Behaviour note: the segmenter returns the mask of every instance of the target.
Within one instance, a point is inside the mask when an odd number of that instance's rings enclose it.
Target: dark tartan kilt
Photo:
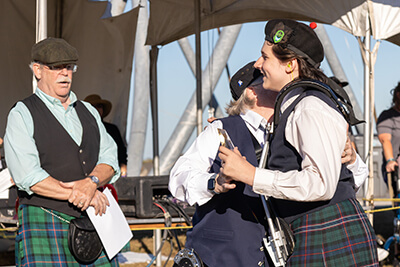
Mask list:
[[[293,253],[288,260],[287,266],[330,266],[334,267],[339,266],[379,266],[378,262],[376,240],[374,231],[363,209],[356,199],[349,199],[334,205],[326,207],[321,210],[308,214],[294,221],[291,225],[294,234],[295,242],[295,248]]]
[[[74,258],[70,252],[68,246],[68,232],[69,224],[46,212],[39,207],[25,205],[21,205],[18,212],[19,222],[19,227],[16,239],[16,265],[19,266],[103,266],[119,266],[116,256],[110,263],[103,249],[101,256],[92,264],[88,265],[80,265]],[[52,212],[69,221],[69,220],[76,218],[56,211],[51,210]]]

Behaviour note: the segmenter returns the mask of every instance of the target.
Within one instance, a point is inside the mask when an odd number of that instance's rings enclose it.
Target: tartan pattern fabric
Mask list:
[[[116,256],[110,263],[103,249],[101,256],[92,264],[88,265],[82,265],[77,262],[69,251],[68,244],[68,232],[69,224],[46,212],[39,207],[25,205],[21,205],[18,214],[20,225],[16,239],[16,265],[19,266],[103,266],[119,266]],[[75,218],[59,212],[50,210],[55,214],[69,221]]]
[[[293,253],[288,260],[287,266],[379,266],[378,262],[376,240],[374,231],[363,209],[356,199],[349,199],[310,214],[307,214],[296,220],[291,225],[295,240],[295,248]]]

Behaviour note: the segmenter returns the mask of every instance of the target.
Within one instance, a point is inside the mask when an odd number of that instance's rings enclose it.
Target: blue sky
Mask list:
[[[160,48],[158,63],[159,122],[160,145],[160,154],[179,120],[188,102],[195,91],[196,81],[176,41]],[[363,110],[363,83],[364,75],[363,64],[359,46],[356,37],[340,29],[329,25],[325,25],[327,32],[358,102]],[[397,65],[400,61],[400,47],[383,40],[379,48],[375,68],[375,105],[377,114],[390,107],[391,99],[390,91],[400,80],[400,71]],[[264,40],[264,30],[265,22],[243,24],[243,25],[227,64],[232,75],[241,67],[252,60],[256,60],[260,55],[260,50]],[[202,33],[202,62],[203,68],[207,65],[209,56],[212,52],[213,47],[218,38],[217,30],[211,30]],[[214,92],[219,102],[220,106],[224,108],[231,98],[227,74],[224,70]],[[144,159],[152,158],[152,143],[151,120],[149,117]],[[322,69],[329,76],[333,75],[325,59],[322,64]],[[203,127],[207,124],[206,120],[209,113],[205,109]],[[194,37],[190,35],[189,40],[194,48]],[[194,132],[189,144],[195,139]],[[375,41],[370,45],[374,46]]]

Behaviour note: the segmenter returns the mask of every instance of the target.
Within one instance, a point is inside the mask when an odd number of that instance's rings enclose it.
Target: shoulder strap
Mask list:
[[[259,143],[252,133],[251,133],[249,129],[247,128],[250,134],[254,148],[257,160],[257,163],[259,163],[261,158],[262,152],[263,150]]]
[[[287,94],[295,88],[302,87],[306,90],[316,90],[322,92],[328,96],[335,104],[338,109],[343,116],[350,125],[354,125],[359,123],[364,122],[359,120],[355,117],[352,105],[348,99],[348,97],[344,96],[345,92],[343,92],[336,90],[336,92],[329,86],[321,82],[316,80],[305,79],[298,81],[294,81],[288,84],[282,89],[278,95],[275,103],[274,114],[274,124],[276,129],[279,122],[280,116],[280,110],[282,102]],[[337,93],[343,93],[339,96]]]

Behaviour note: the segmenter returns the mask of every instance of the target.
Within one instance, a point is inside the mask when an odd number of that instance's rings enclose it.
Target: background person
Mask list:
[[[377,122],[377,131],[379,140],[382,145],[382,164],[381,168],[383,177],[386,184],[387,184],[387,173],[394,172],[396,167],[398,167],[398,164],[396,160],[398,158],[400,151],[400,81],[395,88],[391,92],[393,96],[392,101],[391,108],[383,111],[379,116]]]
[[[285,96],[279,108],[280,120],[275,129],[273,138],[270,143],[269,156],[266,169],[256,168],[242,157],[236,148],[234,152],[221,146],[219,156],[223,162],[220,171],[221,175],[251,185],[254,192],[269,196],[278,215],[289,223],[294,235],[295,243],[294,251],[287,261],[287,266],[318,266],[322,264],[329,266],[378,266],[376,240],[374,231],[364,211],[355,196],[353,175],[340,160],[346,141],[348,124],[331,99],[323,93],[315,90],[307,90],[303,87],[296,87]],[[261,50],[261,56],[254,65],[263,73],[263,89],[279,92],[290,83],[304,78],[313,79],[326,84],[330,81],[319,69],[319,66],[324,57],[323,46],[312,29],[305,24],[286,19],[274,19],[267,23],[265,29],[265,41]]]
[[[87,96],[84,101],[88,102],[97,109],[108,134],[110,134],[116,143],[118,148],[118,160],[121,171],[121,176],[126,176],[127,172],[127,151],[125,143],[118,128],[115,124],[109,123],[104,121],[104,119],[110,112],[112,108],[112,104],[110,101],[103,99],[97,94],[93,94]]]
[[[47,266],[57,266],[78,264],[70,252],[68,246],[68,230],[69,224],[65,222],[82,215],[89,206],[94,206],[96,214],[103,214],[109,204],[106,196],[96,188],[110,182],[115,182],[120,174],[118,165],[116,144],[106,132],[98,112],[89,104],[79,101],[71,89],[72,78],[78,58],[77,50],[61,38],[47,38],[32,46],[32,61],[30,66],[37,80],[36,92],[32,95],[16,104],[9,113],[4,144],[6,161],[18,190],[20,205],[18,213],[19,227],[16,239],[16,266],[34,265]],[[116,258],[109,260],[103,251],[94,264],[98,266],[119,266]]]

